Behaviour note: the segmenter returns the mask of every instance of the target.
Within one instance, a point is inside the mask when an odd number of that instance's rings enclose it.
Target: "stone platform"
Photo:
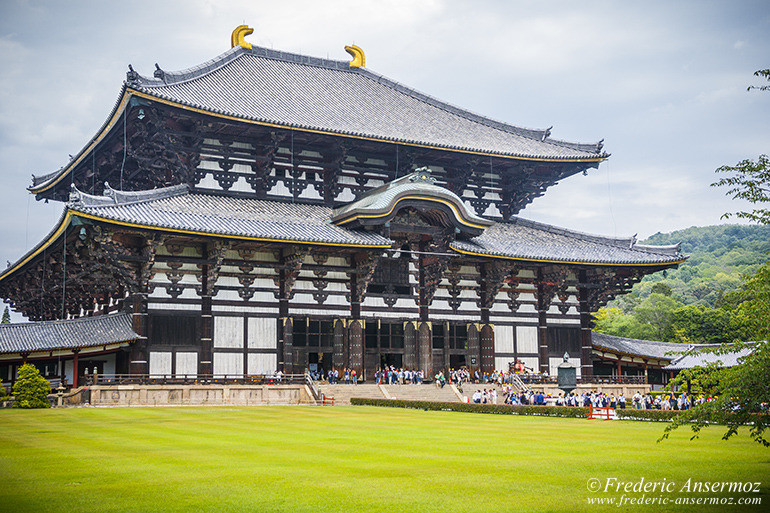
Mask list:
[[[316,404],[307,385],[208,385],[130,385],[90,386],[89,404],[93,406],[179,406],[183,405],[198,406],[254,406]]]

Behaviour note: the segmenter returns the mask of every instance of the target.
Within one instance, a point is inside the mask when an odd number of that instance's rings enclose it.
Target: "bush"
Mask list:
[[[671,410],[647,410],[625,409],[618,409],[616,412],[618,418],[622,420],[642,420],[662,422],[668,422],[681,413],[681,411]]]
[[[40,374],[38,370],[34,365],[28,364],[23,364],[18,371],[18,377],[13,386],[14,408],[46,408],[51,407],[47,396],[50,392],[50,387],[48,382]]]
[[[365,405],[443,411],[452,411],[497,414],[526,415],[532,415],[558,417],[587,418],[588,409],[583,407],[546,406],[522,405],[505,405],[465,403],[423,401],[414,401],[383,399],[351,398],[351,405]]]

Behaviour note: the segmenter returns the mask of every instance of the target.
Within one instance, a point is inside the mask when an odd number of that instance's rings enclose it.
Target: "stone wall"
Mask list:
[[[217,406],[227,405],[236,406],[253,406],[315,404],[309,391],[305,385],[273,385],[269,386],[241,385],[115,385],[111,386],[90,386],[90,405],[95,406],[165,406],[172,405]]]

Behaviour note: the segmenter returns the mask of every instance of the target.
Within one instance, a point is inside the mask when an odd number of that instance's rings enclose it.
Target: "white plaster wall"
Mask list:
[[[115,353],[105,355],[104,363],[103,368],[103,372],[102,370],[103,375],[115,375],[116,355]]]
[[[277,321],[273,318],[248,318],[248,348],[276,348],[277,340]]]
[[[150,376],[171,375],[171,365],[172,353],[169,351],[151,351],[149,354],[149,372]]]
[[[519,358],[528,370],[530,369],[535,372],[539,371],[539,357],[521,357]]]
[[[273,374],[277,368],[277,359],[276,354],[248,354],[248,374]]]
[[[185,375],[194,377],[197,376],[198,364],[198,352],[176,352],[176,367],[175,365],[176,375]]]
[[[499,371],[508,372],[510,367],[508,363],[515,362],[515,358],[511,357],[495,357],[495,369]]]
[[[503,326],[497,325],[495,328],[495,353],[514,353],[514,326]]]
[[[516,326],[516,345],[517,353],[538,353],[537,327],[531,326]]]
[[[243,353],[219,353],[215,352],[213,355],[213,373],[216,375],[222,375],[226,374],[231,375],[243,375]]]
[[[214,316],[214,334],[213,347],[218,348],[243,348],[244,319],[241,317],[232,317]]]
[[[67,382],[67,383],[72,384],[73,382],[73,375],[74,377],[73,368],[74,362],[71,360],[64,362],[65,378]]]

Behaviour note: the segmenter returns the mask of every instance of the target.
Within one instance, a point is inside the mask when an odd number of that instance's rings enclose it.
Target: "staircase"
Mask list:
[[[334,396],[334,405],[349,405],[351,397],[367,398],[372,399],[386,399],[378,385],[374,384],[364,384],[352,385],[340,384],[336,385],[322,384],[317,382],[318,389],[328,399]]]
[[[417,385],[382,385],[370,384],[348,385],[342,384],[332,385],[317,383],[318,388],[327,398],[334,397],[334,405],[348,405],[352,397],[376,399],[391,399],[421,401],[454,402],[461,402],[461,395],[469,395],[466,389],[465,394],[458,395],[448,383],[443,389],[437,387],[433,384]]]
[[[428,384],[424,385],[382,385],[393,399],[403,400],[420,401],[460,402],[460,398],[455,393],[450,385],[448,384],[441,388],[435,386],[435,384]]]

